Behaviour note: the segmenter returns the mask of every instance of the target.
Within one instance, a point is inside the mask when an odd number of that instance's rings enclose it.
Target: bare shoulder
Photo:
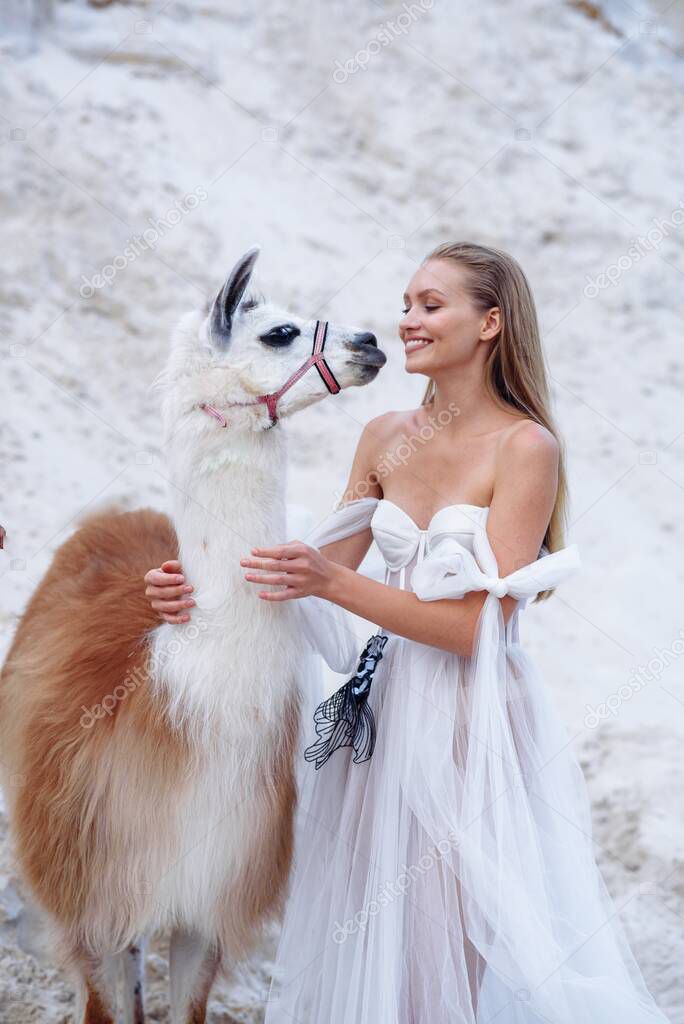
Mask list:
[[[373,418],[365,425],[358,445],[373,449],[379,445],[384,448],[400,431],[406,429],[407,424],[415,414],[413,411],[387,411]]]
[[[360,495],[379,498],[382,494],[382,488],[379,481],[378,468],[388,448],[399,431],[404,413],[386,412],[370,420],[364,427],[358,440],[347,486],[343,496],[350,501]]]
[[[514,493],[521,499],[525,496],[531,501],[545,505],[555,500],[560,462],[560,445],[553,433],[540,423],[530,420],[520,420],[503,430],[498,446],[495,491],[507,495]]]
[[[370,472],[377,466],[389,449],[393,447],[401,438],[415,418],[415,411],[393,411],[385,412],[371,419],[364,427],[359,438],[356,450],[354,472]]]
[[[533,420],[523,419],[516,422],[501,432],[498,448],[499,457],[507,462],[513,461],[517,463],[533,463],[539,465],[554,466],[558,461],[560,450],[559,441],[549,429]]]
[[[413,410],[405,411],[387,411],[377,416],[370,420],[364,429],[375,435],[385,435],[397,429],[397,427],[403,427],[415,414]]]
[[[526,418],[517,422],[502,432],[497,451],[495,493],[504,498],[506,505],[513,509],[526,509],[525,515],[530,515],[530,508],[543,513],[544,529],[548,523],[557,493],[560,458],[560,444],[552,432],[542,425]]]

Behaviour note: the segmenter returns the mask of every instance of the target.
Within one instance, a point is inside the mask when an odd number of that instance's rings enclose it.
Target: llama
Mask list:
[[[0,678],[0,750],[14,843],[24,879],[51,922],[65,962],[75,970],[81,992],[80,1018],[87,1024],[112,1024],[117,1018],[116,988],[123,989],[122,1007],[126,1024],[142,1024],[144,940],[153,930],[170,929],[170,1015],[174,1024],[203,1023],[212,981],[255,948],[265,924],[281,915],[292,852],[296,781],[294,758],[299,728],[298,662],[302,640],[292,602],[263,602],[244,578],[238,562],[251,548],[285,540],[286,437],[279,420],[333,392],[372,381],[386,360],[371,333],[303,320],[246,291],[259,250],[251,249],[238,262],[209,308],[185,316],[176,330],[167,367],[160,379],[174,521],[150,509],[95,514],[60,548],[20,622]],[[195,588],[196,606],[188,626],[160,625],[144,594],[142,576],[149,567],[178,556]]]

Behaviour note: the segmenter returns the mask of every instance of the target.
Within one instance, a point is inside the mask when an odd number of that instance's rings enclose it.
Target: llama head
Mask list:
[[[168,387],[165,408],[175,421],[190,415],[204,416],[202,409],[209,406],[223,417],[231,429],[259,430],[273,426],[266,403],[256,401],[258,397],[278,391],[312,354],[316,321],[301,318],[247,291],[259,248],[253,248],[243,255],[233,268],[213,302],[200,313],[189,314],[179,326],[165,378]],[[329,323],[323,355],[340,389],[366,384],[373,380],[386,360],[373,335],[356,327]],[[326,397],[330,392],[321,374],[312,365],[277,401],[277,415],[279,419]]]

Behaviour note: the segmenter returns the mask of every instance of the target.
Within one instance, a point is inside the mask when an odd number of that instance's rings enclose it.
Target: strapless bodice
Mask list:
[[[445,535],[452,536],[472,554],[474,535],[477,529],[485,524],[488,508],[467,504],[454,504],[443,507],[434,514],[426,529],[420,529],[408,513],[389,499],[379,499],[370,523],[374,539],[383,557],[386,567],[386,582],[404,588],[410,586],[410,573]]]

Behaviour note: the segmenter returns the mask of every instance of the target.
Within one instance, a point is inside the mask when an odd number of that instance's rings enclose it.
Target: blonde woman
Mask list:
[[[301,771],[294,866],[265,1024],[543,1024],[638,1024],[664,1021],[644,983],[593,857],[588,795],[570,740],[519,641],[518,616],[527,601],[543,599],[578,566],[576,548],[562,546],[566,488],[561,442],[550,415],[547,383],[533,298],[521,268],[503,252],[470,243],[442,244],[428,255],[407,285],[399,330],[407,372],[428,377],[428,388],[418,409],[386,413],[367,424],[358,444],[344,498],[310,540],[244,553],[245,577],[267,602],[318,596],[377,624],[378,632],[355,677],[304,723],[307,762]],[[193,603],[177,562],[147,573],[147,595],[166,621],[187,621]],[[356,572],[374,539],[386,563],[384,584]],[[385,456],[408,438],[418,439],[388,473]]]

